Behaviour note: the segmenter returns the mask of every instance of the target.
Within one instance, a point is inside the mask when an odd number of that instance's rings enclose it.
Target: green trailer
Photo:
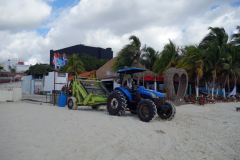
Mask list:
[[[106,105],[107,98],[109,93],[107,89],[104,85],[100,79],[96,78],[83,77],[79,77],[75,76],[71,82],[70,87],[69,87],[72,92],[72,96],[68,98],[67,104],[69,109],[75,110],[79,107],[77,106],[90,106],[94,109],[99,109],[101,105]]]

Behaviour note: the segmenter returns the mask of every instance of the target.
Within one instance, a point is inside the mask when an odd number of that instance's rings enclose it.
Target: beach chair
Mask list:
[[[196,102],[196,100],[190,95],[188,95],[188,99],[193,103],[195,104]]]
[[[203,95],[204,102],[205,104],[209,103],[208,98],[208,96],[204,94]]]
[[[214,95],[214,99],[218,102],[221,102],[222,100],[222,99],[218,94],[216,98]]]
[[[212,95],[209,95],[209,97],[207,99],[208,102],[211,103],[216,103],[216,100],[214,99],[212,99]]]
[[[199,97],[197,97],[194,95],[192,95],[192,99],[196,101],[195,103],[199,103]]]
[[[227,99],[230,99],[231,102],[236,102],[237,100],[238,99],[234,96],[232,95]]]
[[[185,97],[184,96],[185,103],[190,104],[188,103],[193,103],[189,98]]]
[[[204,98],[203,97],[199,97],[198,102],[199,105],[204,105]]]
[[[240,101],[240,97],[237,95],[235,95],[236,100],[239,101]]]
[[[231,100],[227,98],[225,98],[222,96],[217,95],[219,96],[217,97],[220,97],[223,102],[230,102]]]

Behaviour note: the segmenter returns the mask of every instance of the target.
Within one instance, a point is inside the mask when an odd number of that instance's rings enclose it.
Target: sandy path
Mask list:
[[[240,159],[240,112],[236,112],[235,107],[240,106],[240,102],[209,104],[204,106],[186,105],[177,108],[176,117],[171,121],[161,121],[158,117],[155,121],[148,123],[142,122],[134,115],[127,113],[122,117],[112,116],[108,115],[105,106],[98,111],[93,110],[89,107],[80,107],[75,111],[47,104],[40,105],[23,102],[5,102],[0,104],[0,160],[11,159],[13,160],[18,159],[47,159],[51,160],[68,159],[120,159],[184,159]]]

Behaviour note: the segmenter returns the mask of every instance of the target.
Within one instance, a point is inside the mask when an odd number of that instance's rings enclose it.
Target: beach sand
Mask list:
[[[104,160],[111,159],[116,159],[120,160],[127,159],[155,159],[174,160],[178,159],[182,160],[199,159],[221,159],[225,160],[230,159],[240,159],[240,111],[237,112],[235,108],[240,106],[240,102],[209,104],[202,106],[194,105],[190,104],[176,107],[176,117],[171,121],[163,121],[157,118],[152,122],[148,123],[140,121],[137,116],[128,112],[122,117],[108,115],[105,105],[99,110],[92,110],[91,107],[83,107],[79,106],[77,110],[70,110],[66,107],[59,107],[48,104],[34,104],[23,102],[0,102],[0,159],[3,160],[34,160],[46,159],[53,160],[65,160],[100,159]]]

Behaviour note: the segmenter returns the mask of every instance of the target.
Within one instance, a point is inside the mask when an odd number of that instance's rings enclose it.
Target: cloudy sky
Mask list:
[[[224,27],[226,31],[229,35],[236,31],[236,26],[240,24],[240,0],[80,0],[0,0],[0,62],[13,58],[22,58],[27,64],[44,63],[49,63],[49,55],[51,49],[55,50],[79,44],[84,44],[84,45],[104,48],[111,47],[115,55],[125,44],[129,43],[128,39],[130,35],[134,35],[140,38],[142,44],[153,47],[156,51],[160,51],[170,38],[177,46],[183,46],[193,44],[198,44],[203,37],[208,33],[208,27]]]

